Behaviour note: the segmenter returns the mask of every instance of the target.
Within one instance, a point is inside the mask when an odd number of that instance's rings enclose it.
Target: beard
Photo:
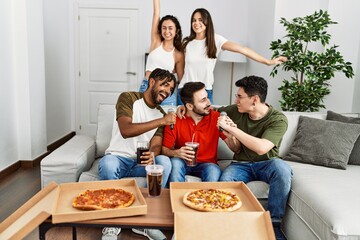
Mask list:
[[[156,91],[154,87],[153,87],[150,92],[151,94],[151,98],[154,104],[159,105],[164,101],[162,100],[166,100],[165,99],[161,100],[157,100],[159,99],[159,94],[160,96],[159,92]]]
[[[194,105],[193,112],[201,116],[206,116],[210,114],[211,105],[209,105],[202,109],[198,108]]]

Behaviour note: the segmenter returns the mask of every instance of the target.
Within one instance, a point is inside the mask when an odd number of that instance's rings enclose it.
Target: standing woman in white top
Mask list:
[[[184,39],[185,67],[184,75],[178,87],[178,93],[177,104],[180,105],[182,104],[179,93],[185,83],[198,81],[203,82],[208,93],[208,97],[213,104],[213,93],[212,88],[214,80],[214,76],[213,72],[215,67],[217,57],[221,51],[226,50],[242,54],[258,62],[269,65],[280,64],[288,59],[282,56],[269,60],[261,56],[249,48],[234,42],[229,41],[223,37],[215,33],[211,15],[206,9],[198,8],[192,13],[191,20],[191,26],[190,35]]]
[[[157,68],[165,69],[172,73],[176,73],[178,81],[183,77],[184,69],[184,55],[182,51],[182,32],[180,24],[177,18],[171,15],[167,15],[160,19],[160,0],[153,0],[153,15],[151,35],[151,43],[148,57],[147,58],[145,78],[142,82],[139,91],[144,92],[148,86],[148,79],[152,71]],[[176,96],[173,94],[167,97],[162,103],[161,105],[176,105]]]

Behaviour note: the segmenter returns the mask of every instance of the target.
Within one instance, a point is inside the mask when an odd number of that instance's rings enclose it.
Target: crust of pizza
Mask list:
[[[122,189],[109,188],[107,189],[87,190],[81,193],[73,199],[72,206],[75,208],[82,210],[94,210],[115,209],[124,208],[132,205],[135,200],[135,197],[133,193],[126,191]]]
[[[200,189],[198,190],[192,191],[185,194],[183,198],[183,203],[187,206],[191,208],[199,211],[214,212],[231,212],[236,210],[241,207],[242,203],[239,197],[235,194],[231,192],[215,189]]]

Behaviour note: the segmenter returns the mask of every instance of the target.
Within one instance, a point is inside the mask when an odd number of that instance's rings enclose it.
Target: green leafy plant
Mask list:
[[[285,27],[287,34],[283,43],[280,39],[271,42],[270,50],[273,50],[273,57],[281,55],[288,57],[288,61],[280,65],[276,65],[269,74],[274,77],[278,74],[278,69],[280,68],[285,71],[290,71],[294,74],[290,80],[283,79],[283,85],[278,88],[283,96],[279,103],[283,111],[295,111],[308,112],[319,111],[320,108],[325,108],[324,103],[324,99],[330,92],[330,85],[329,81],[333,77],[335,72],[343,72],[348,79],[354,77],[353,69],[350,62],[345,62],[343,57],[337,49],[339,47],[335,45],[327,48],[331,36],[326,30],[329,25],[338,23],[331,20],[327,11],[320,11],[308,16],[295,18],[290,22],[281,17],[280,23]],[[309,46],[310,43],[320,43],[324,48],[323,52],[310,51]]]

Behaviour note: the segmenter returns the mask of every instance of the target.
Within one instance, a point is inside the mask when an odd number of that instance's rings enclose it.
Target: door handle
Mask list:
[[[134,75],[135,77],[136,73],[134,72],[126,72],[127,75]]]

